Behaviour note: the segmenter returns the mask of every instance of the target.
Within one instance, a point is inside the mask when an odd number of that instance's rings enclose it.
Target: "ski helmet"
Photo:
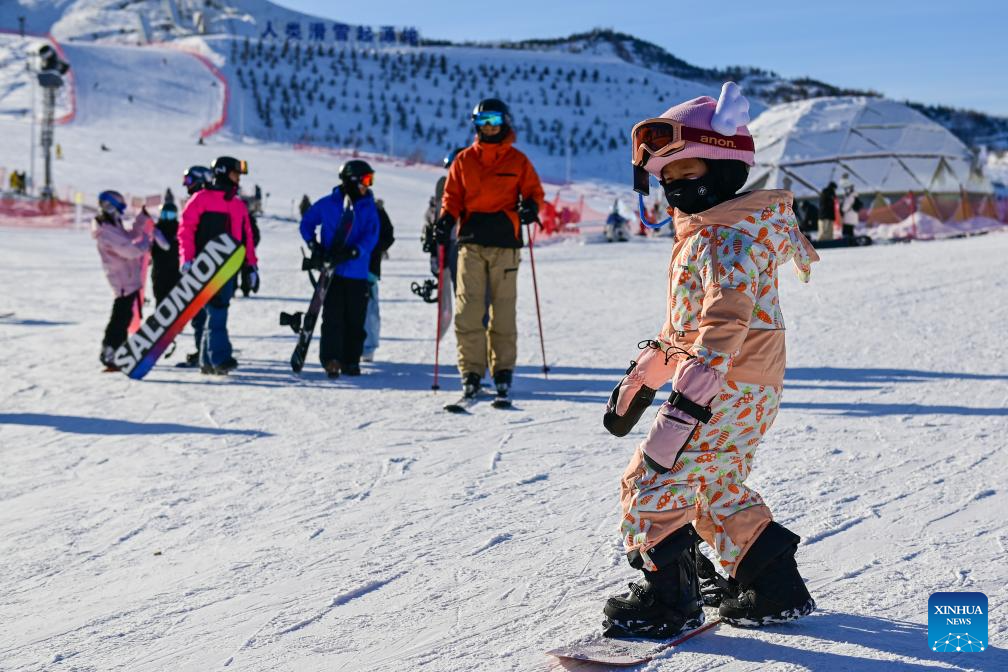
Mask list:
[[[213,180],[213,174],[211,170],[204,166],[195,165],[190,167],[184,171],[182,185],[187,188],[190,194],[194,193],[208,186]]]
[[[353,159],[341,165],[339,172],[339,177],[342,183],[347,184],[362,184],[369,188],[373,183],[374,171],[366,161],[359,159]]]
[[[237,159],[229,156],[219,156],[212,162],[210,167],[215,177],[226,177],[231,172],[237,172],[243,175],[248,173],[248,166],[246,161]]]
[[[444,168],[448,169],[451,165],[457,156],[465,147],[460,147],[450,150],[446,155],[443,160],[443,164]]]
[[[487,123],[497,126],[503,126],[507,128],[511,126],[512,122],[510,111],[506,103],[499,99],[495,98],[487,98],[480,101],[474,108],[472,114],[472,119],[475,126],[478,127]]]
[[[121,216],[125,211],[127,206],[124,198],[121,193],[113,190],[107,190],[100,193],[98,197],[99,205],[103,212],[110,214],[117,213]]]

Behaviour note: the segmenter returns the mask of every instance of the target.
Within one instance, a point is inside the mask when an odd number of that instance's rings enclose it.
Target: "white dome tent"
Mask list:
[[[788,188],[800,199],[814,198],[831,181],[839,183],[846,172],[858,192],[870,197],[878,195],[900,197],[908,193],[990,195],[993,186],[984,176],[972,152],[950,132],[913,109],[892,100],[866,97],[827,97],[779,105],[767,109],[749,125],[756,144],[756,161],[746,188]]]

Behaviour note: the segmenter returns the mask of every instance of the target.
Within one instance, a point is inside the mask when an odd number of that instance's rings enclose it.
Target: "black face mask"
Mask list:
[[[718,204],[722,199],[718,193],[714,177],[710,172],[697,179],[682,179],[661,183],[669,205],[687,214],[694,214],[702,212]]]
[[[662,183],[668,203],[686,214],[697,214],[733,198],[746,181],[749,171],[748,167],[744,162],[736,160],[718,160],[702,159],[708,168],[704,175],[696,179],[683,179]]]

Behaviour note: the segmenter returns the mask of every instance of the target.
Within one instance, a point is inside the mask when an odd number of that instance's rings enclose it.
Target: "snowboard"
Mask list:
[[[655,640],[628,638],[608,638],[597,632],[586,636],[572,643],[547,651],[547,655],[563,659],[575,660],[618,667],[629,667],[639,665],[650,661],[659,655],[680,645],[696,635],[714,628],[721,622],[719,618],[681,634],[669,640]]]
[[[192,266],[159,304],[153,312],[114,354],[113,363],[127,376],[134,379],[141,379],[146,375],[184,327],[220,290],[230,280],[238,273],[245,259],[245,247],[225,232],[217,237],[209,240],[193,261]]]
[[[811,241],[813,247],[818,249],[852,247],[859,247],[872,245],[873,239],[866,235],[857,235],[852,238],[840,238],[823,241]]]
[[[281,326],[289,326],[298,336],[298,341],[290,360],[292,370],[296,373],[300,372],[303,368],[318,317],[324,303],[326,294],[332,278],[333,269],[332,265],[324,264],[318,278],[312,298],[306,311],[290,314],[281,312],[280,321]]]

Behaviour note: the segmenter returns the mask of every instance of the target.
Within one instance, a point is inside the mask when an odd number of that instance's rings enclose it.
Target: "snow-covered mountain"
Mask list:
[[[385,43],[375,32],[379,27],[342,26],[343,38],[337,38],[337,23],[286,9],[265,0],[12,0],[0,4],[0,28],[14,30],[23,16],[28,32],[47,33],[66,43],[89,42],[138,46],[166,42],[208,55],[230,83],[226,130],[240,137],[352,148],[436,162],[449,148],[469,142],[468,110],[478,98],[495,94],[512,104],[521,147],[550,179],[591,178],[626,181],[625,133],[644,109],[657,114],[675,102],[698,95],[715,95],[724,79],[737,79],[752,99],[755,114],[771,104],[820,96],[878,93],[843,89],[812,79],[788,79],[754,67],[704,68],[683,61],[658,46],[613,30],[598,30],[558,39],[459,45],[420,40],[418,46]],[[916,106],[921,112],[945,125],[969,145],[1008,149],[1008,119],[948,108]],[[24,101],[6,97],[25,72],[4,72],[3,64],[16,69],[15,58],[0,61],[0,115],[26,110]],[[370,31],[371,43],[357,39],[357,29]],[[397,41],[404,34],[402,26],[394,28]]]

